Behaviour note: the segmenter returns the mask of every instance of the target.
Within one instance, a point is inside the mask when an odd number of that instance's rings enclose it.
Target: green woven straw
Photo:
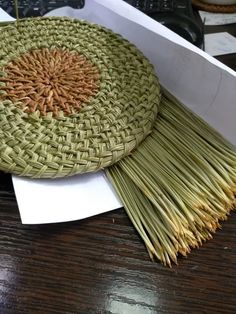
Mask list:
[[[165,265],[176,263],[178,254],[186,256],[192,248],[197,247],[204,241],[209,239],[235,206],[236,182],[236,149],[205,122],[195,115],[163,88],[161,97],[158,81],[148,60],[131,44],[118,35],[104,28],[81,21],[60,18],[40,19],[22,20],[2,29],[0,40],[0,170],[26,176],[51,178],[71,175],[106,168],[105,171],[125,206],[126,211],[146,246],[151,258],[157,258]]]
[[[150,132],[158,111],[160,96],[160,88],[152,66],[136,47],[118,35],[102,27],[81,21],[64,18],[39,18],[21,20],[2,29],[0,37],[0,71],[2,79],[0,77],[0,128],[0,170],[24,176],[47,178],[69,176],[74,174],[99,170],[113,164],[131,152]],[[98,77],[91,96],[80,102],[79,108],[70,108],[69,114],[59,108],[56,113],[47,109],[43,114],[38,110],[29,113],[27,102],[31,96],[26,93],[26,97],[10,97],[10,88],[6,87],[7,73],[6,69],[14,62],[22,63],[22,73],[15,72],[22,89],[29,79],[27,71],[43,77],[40,62],[36,55],[34,61],[30,63],[27,54],[31,52],[36,54],[40,51],[58,51],[62,54],[70,52],[74,56],[82,56],[89,64]],[[61,67],[66,63],[66,59],[61,61]],[[38,92],[36,88],[32,93]]]

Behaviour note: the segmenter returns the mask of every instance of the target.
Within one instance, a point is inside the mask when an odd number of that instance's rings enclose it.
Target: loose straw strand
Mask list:
[[[18,0],[14,0],[14,4],[16,17],[16,22],[20,21],[19,20],[19,13]]]

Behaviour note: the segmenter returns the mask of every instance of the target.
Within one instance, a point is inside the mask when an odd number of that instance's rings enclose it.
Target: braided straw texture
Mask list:
[[[192,0],[192,4],[199,9],[202,10],[209,12],[218,13],[235,13],[236,11],[236,5],[224,5],[212,4],[203,2],[200,0]]]
[[[1,29],[0,40],[0,170],[24,176],[50,178],[68,176],[80,173],[95,171],[113,164],[131,152],[150,133],[159,108],[160,96],[160,88],[152,66],[137,48],[120,36],[102,27],[83,21],[60,18],[38,18],[21,20]],[[56,91],[55,106],[52,100],[52,92],[47,88],[44,92],[42,85],[51,78],[40,56],[40,51],[47,56],[47,61],[54,70],[53,75],[63,67],[66,71],[61,82],[69,82],[66,91],[66,84]],[[32,76],[40,78],[40,93]],[[92,75],[93,79],[82,79],[83,74]],[[24,98],[17,89],[22,89],[25,85]],[[47,108],[42,98],[43,94],[47,100]],[[80,76],[80,64],[83,64],[83,69]],[[70,75],[70,66],[74,75]],[[75,103],[71,106],[69,100]],[[59,67],[57,61],[61,62]]]

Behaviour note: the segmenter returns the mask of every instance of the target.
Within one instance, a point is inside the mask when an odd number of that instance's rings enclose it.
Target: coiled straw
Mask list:
[[[66,176],[105,168],[106,174],[113,184],[125,207],[126,211],[145,244],[151,258],[160,260],[166,266],[176,262],[179,254],[186,256],[192,248],[197,247],[210,238],[235,205],[236,183],[236,149],[204,121],[194,114],[163,88],[159,84],[151,65],[138,49],[118,35],[102,27],[82,21],[59,18],[19,20],[17,0],[15,0],[17,24],[13,23],[1,32],[0,55],[0,170],[24,176],[53,178]]]

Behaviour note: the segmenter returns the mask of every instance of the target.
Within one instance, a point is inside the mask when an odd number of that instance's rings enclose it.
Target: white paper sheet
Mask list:
[[[69,7],[56,10],[49,15],[67,16],[85,19],[108,27],[121,34],[139,47],[155,66],[160,81],[166,88],[207,121],[236,145],[236,126],[235,122],[236,114],[236,73],[213,58],[174,33],[121,0],[86,0],[86,7],[80,10],[75,10]],[[34,180],[29,180],[13,177],[13,181],[20,211],[23,215],[23,222],[28,221],[38,223],[37,214],[34,209],[35,199],[38,203],[38,209],[42,210],[42,223],[63,221],[78,219],[91,215],[85,210],[89,207],[94,214],[100,212],[92,209],[93,203],[89,203],[90,199],[86,200],[85,208],[80,204],[80,211],[76,205],[74,212],[67,215],[68,208],[66,201],[70,188],[64,190],[62,198],[58,201],[58,193],[54,182],[37,182],[40,188],[35,189],[34,199],[32,196],[32,202],[28,202],[29,191],[35,184]],[[64,198],[64,213],[59,215],[57,209]],[[45,195],[50,195],[54,201],[49,207]],[[78,185],[72,192],[76,194],[81,193]],[[107,211],[116,208],[112,203]],[[111,197],[104,193],[104,204],[106,198]],[[73,180],[81,180],[79,176]],[[101,173],[94,176],[102,176]],[[67,183],[70,185],[70,178]],[[87,180],[89,190],[90,186]]]
[[[205,51],[212,56],[226,55],[227,54],[236,53],[236,38],[230,34],[226,32],[221,32],[219,33],[214,33],[205,35]]]
[[[116,196],[115,192],[102,171],[98,173],[94,173],[74,176],[69,178],[57,179],[54,180],[46,179],[39,180],[23,179],[17,176],[13,176],[14,189],[16,193],[18,205],[20,212],[22,223],[29,224],[34,224],[51,223],[76,220],[99,214],[110,210],[122,207],[122,204]]]
[[[224,25],[234,23],[236,23],[236,13],[229,13],[225,14],[221,13],[212,13],[204,11],[199,11],[201,18],[205,25]]]
[[[0,20],[1,22],[5,22],[14,21],[15,19],[9,15],[1,8],[0,9]]]

